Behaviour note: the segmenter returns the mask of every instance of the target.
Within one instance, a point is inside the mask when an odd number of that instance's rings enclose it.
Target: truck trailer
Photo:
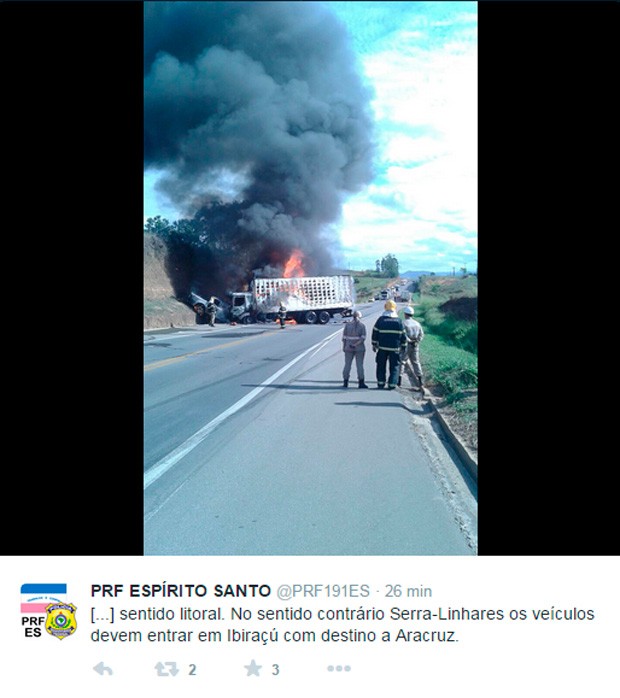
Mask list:
[[[251,282],[249,292],[231,292],[231,320],[245,324],[255,322],[271,321],[276,318],[281,302],[286,309],[288,319],[294,319],[297,323],[316,324],[327,324],[336,313],[346,317],[352,314],[355,301],[354,281],[352,276],[344,275],[330,276],[275,278],[256,278]]]

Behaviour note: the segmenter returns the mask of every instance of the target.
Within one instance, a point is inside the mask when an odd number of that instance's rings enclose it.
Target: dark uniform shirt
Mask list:
[[[382,315],[377,320],[372,331],[371,342],[373,347],[380,350],[399,352],[406,347],[407,341],[407,336],[402,321],[398,316]]]

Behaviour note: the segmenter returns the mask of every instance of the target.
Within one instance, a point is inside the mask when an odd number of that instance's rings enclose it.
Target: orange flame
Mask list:
[[[285,265],[283,275],[284,278],[297,277],[302,277],[306,275],[302,265],[303,253],[299,250],[294,250]]]

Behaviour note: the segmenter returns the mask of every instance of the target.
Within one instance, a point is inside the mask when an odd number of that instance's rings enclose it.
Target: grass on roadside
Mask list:
[[[441,401],[442,412],[465,443],[472,449],[478,449],[478,356],[461,348],[448,345],[443,339],[427,332],[420,346],[420,358],[424,373],[426,384]]]
[[[448,404],[453,404],[468,397],[478,386],[478,365],[477,356],[465,350],[446,344],[442,339],[431,334],[427,333],[420,347],[420,357],[426,381],[438,387],[441,394]]]
[[[464,349],[477,355],[478,339],[478,318],[477,297],[474,293],[473,281],[468,287],[464,287],[464,282],[469,279],[456,279],[452,286],[444,284],[438,293],[434,294],[427,292],[423,294],[415,294],[414,301],[416,313],[416,319],[422,323],[425,331],[444,339],[446,343],[459,348]],[[467,290],[473,295],[465,295]]]
[[[444,417],[467,446],[474,450],[478,449],[478,358],[477,279],[469,280],[432,279],[438,287],[429,284],[422,288],[423,294],[414,294],[415,317],[423,326],[425,337],[420,346],[420,358],[427,386],[440,401],[439,406]]]

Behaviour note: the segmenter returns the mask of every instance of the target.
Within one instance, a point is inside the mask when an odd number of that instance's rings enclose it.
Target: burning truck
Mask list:
[[[257,322],[267,322],[276,320],[281,303],[287,310],[287,320],[307,324],[327,324],[334,315],[339,314],[343,317],[352,315],[355,302],[355,290],[353,277],[349,275],[337,275],[307,276],[302,263],[304,255],[301,251],[296,249],[291,254],[288,260],[280,270],[281,276],[264,275],[266,270],[255,271],[255,276],[244,291],[228,292],[229,301],[225,301],[215,296],[211,297],[217,308],[216,321],[246,324]],[[206,301],[192,292],[190,302],[197,315],[196,322],[200,324],[205,316]]]
[[[256,322],[265,322],[275,319],[281,302],[287,310],[287,317],[298,323],[313,324],[327,324],[336,313],[346,317],[352,314],[355,300],[354,279],[347,275],[315,276],[272,278],[256,278],[252,281],[248,292],[231,292],[231,320],[245,324]]]

